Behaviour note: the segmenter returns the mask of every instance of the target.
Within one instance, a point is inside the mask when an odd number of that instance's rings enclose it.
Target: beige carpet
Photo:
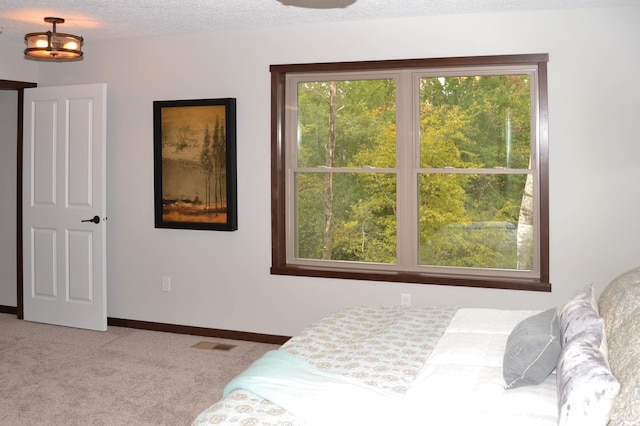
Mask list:
[[[0,425],[189,425],[199,413],[220,398],[225,384],[268,350],[275,349],[275,345],[112,327],[106,332],[97,332],[33,323],[19,320],[13,315],[0,313]],[[237,345],[228,351],[196,348],[191,347],[201,341]]]

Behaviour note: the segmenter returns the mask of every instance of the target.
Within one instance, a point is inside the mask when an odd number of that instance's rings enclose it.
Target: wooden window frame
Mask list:
[[[272,265],[270,271],[272,275],[283,275],[426,284],[539,291],[551,291],[549,276],[549,248],[548,109],[547,74],[548,53],[534,54],[436,58],[397,60],[271,65],[271,206],[272,228]],[[288,264],[286,254],[286,191],[285,102],[286,76],[290,73],[311,73],[425,68],[524,65],[536,65],[538,76],[537,88],[538,106],[538,123],[537,167],[539,175],[539,259],[540,263],[539,276],[532,278],[506,278],[468,274],[450,275],[416,272],[370,270],[364,264],[362,269],[345,269],[332,266],[323,267]]]

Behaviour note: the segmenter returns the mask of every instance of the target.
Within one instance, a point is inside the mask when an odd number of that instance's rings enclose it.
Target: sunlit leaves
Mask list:
[[[396,83],[394,79],[299,82],[297,104],[297,167],[304,170],[295,174],[297,247],[296,256],[307,259],[327,259],[326,241],[331,241],[330,259],[360,262],[393,263],[397,262],[398,230],[398,174],[409,170],[415,181],[415,197],[409,206],[400,206],[417,212],[417,222],[411,226],[418,234],[418,264],[425,265],[517,269],[516,234],[531,154],[530,76],[519,75],[423,77],[419,81],[415,117],[396,118]],[[415,129],[403,140],[398,139],[397,122],[412,122]],[[420,157],[408,165],[398,158],[399,147]],[[329,119],[332,105],[337,114],[334,123]],[[337,87],[333,106],[329,88]],[[514,173],[500,173],[508,169],[522,169]],[[334,134],[329,123],[335,124]]]

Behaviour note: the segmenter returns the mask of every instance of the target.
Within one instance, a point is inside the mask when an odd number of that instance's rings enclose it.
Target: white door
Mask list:
[[[23,303],[25,320],[103,331],[107,329],[106,306],[106,166],[106,84],[92,84],[88,85],[26,89],[24,98],[23,195]]]

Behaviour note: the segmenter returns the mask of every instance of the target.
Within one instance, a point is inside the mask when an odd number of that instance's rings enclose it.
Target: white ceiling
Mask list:
[[[0,43],[22,42],[24,33],[46,31],[52,27],[43,20],[45,16],[62,17],[67,22],[58,25],[57,31],[83,35],[85,42],[142,37],[181,33],[193,33],[243,29],[304,23],[317,23],[449,14],[572,8],[634,6],[640,5],[640,0],[2,0],[0,11]]]

